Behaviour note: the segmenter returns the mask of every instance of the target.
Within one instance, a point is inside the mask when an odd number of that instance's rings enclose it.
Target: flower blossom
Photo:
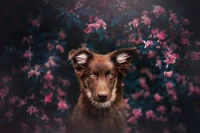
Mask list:
[[[52,56],[50,56],[48,62],[47,62],[43,65],[45,65],[45,67],[49,68],[50,66],[53,67],[57,64],[55,63]]]
[[[69,109],[69,107],[66,103],[65,101],[61,100],[60,100],[57,105],[58,106],[58,110],[64,111],[65,110]]]
[[[52,102],[53,92],[50,92],[49,94],[45,96],[44,103],[46,104],[47,103],[51,103]]]
[[[163,105],[159,105],[156,109],[157,111],[163,114],[165,113],[166,109]]]
[[[142,117],[142,110],[140,109],[134,109],[133,108],[132,113],[134,116],[134,117],[139,118],[141,115]]]
[[[23,55],[24,58],[27,59],[31,60],[31,59],[33,55],[33,54],[30,49],[32,48],[29,48],[28,51],[27,49]]]
[[[157,102],[162,101],[160,100],[164,97],[160,96],[157,92],[154,96],[155,101]]]
[[[166,13],[166,10],[164,8],[159,5],[155,5],[154,8],[154,10],[152,11],[156,16],[156,18],[159,18],[159,16]]]
[[[133,21],[129,22],[129,25],[133,25],[134,28],[137,28],[139,25],[139,19],[138,18],[134,18]]]
[[[64,53],[64,49],[62,45],[59,44],[55,47],[61,52],[59,53]]]
[[[176,24],[178,24],[179,21],[176,14],[171,11],[173,10],[170,10],[170,16],[169,20],[171,20]]]
[[[168,71],[164,71],[164,76],[168,78],[171,78],[173,74],[173,73],[172,69],[171,71],[166,72]]]
[[[29,115],[36,114],[37,116],[38,110],[38,109],[32,105],[28,107],[27,112],[27,113],[31,114]]]
[[[103,28],[105,31],[106,27],[106,23],[101,19],[97,19],[96,23],[88,24],[87,25],[87,29],[84,30],[84,32],[88,34],[89,34],[90,32],[91,34],[93,29],[100,30],[98,29]]]
[[[153,45],[153,41],[151,40],[147,40],[149,41],[143,41],[145,44],[144,48],[146,48]]]
[[[47,81],[51,81],[55,78],[54,77],[51,72],[50,69],[49,72],[48,70],[44,76],[43,75],[44,79],[46,79]]]
[[[146,112],[146,119],[150,119],[148,118],[154,119],[156,117],[153,111],[151,110],[147,111]]]

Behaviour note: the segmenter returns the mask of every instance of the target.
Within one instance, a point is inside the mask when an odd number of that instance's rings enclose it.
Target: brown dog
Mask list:
[[[85,48],[83,48],[76,50],[71,50],[69,53],[69,60],[71,60],[74,68],[77,74],[77,77],[79,81],[81,93],[79,97],[77,105],[74,108],[68,124],[66,128],[66,133],[124,133],[126,128],[126,110],[122,94],[122,89],[121,84],[126,72],[131,65],[132,55],[136,48],[126,48],[122,49],[109,53],[105,55],[100,54],[96,54],[92,52]]]

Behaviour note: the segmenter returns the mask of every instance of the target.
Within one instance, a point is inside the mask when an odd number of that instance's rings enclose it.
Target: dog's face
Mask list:
[[[93,105],[99,108],[102,108],[109,107],[116,98],[117,96],[117,86],[119,79],[124,77],[127,70],[131,64],[132,56],[132,55],[136,48],[128,48],[122,49],[109,53],[105,55],[100,54],[96,54],[84,48],[76,50],[71,50],[69,53],[69,59],[72,60],[73,66],[77,74],[81,88],[82,93],[91,101]]]

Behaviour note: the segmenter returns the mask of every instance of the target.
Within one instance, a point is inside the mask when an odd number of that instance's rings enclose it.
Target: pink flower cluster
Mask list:
[[[128,119],[128,123],[135,124],[137,124],[137,121],[140,116],[142,116],[142,110],[140,109],[133,109],[132,112],[133,116],[132,116]]]
[[[170,10],[170,16],[169,20],[172,20],[174,24],[178,24],[179,22],[179,21],[176,14],[172,12],[174,11]]]
[[[138,18],[134,18],[133,21],[129,22],[130,27],[131,25],[135,28],[137,28],[139,25],[139,19]]]
[[[159,18],[159,16],[166,13],[166,10],[162,7],[159,5],[154,5],[154,10],[152,11],[156,16],[156,18]]]
[[[93,29],[98,30],[100,30],[102,28],[104,31],[106,28],[106,23],[101,19],[97,19],[96,22],[97,23],[87,24],[87,28],[83,31],[88,34],[93,32]]]

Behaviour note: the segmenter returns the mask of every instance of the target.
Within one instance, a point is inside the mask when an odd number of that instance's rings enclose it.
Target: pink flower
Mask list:
[[[178,82],[183,81],[181,80],[185,80],[186,76],[185,78],[185,75],[182,75],[178,74],[178,76],[176,80]]]
[[[170,133],[170,130],[166,128],[164,128],[163,131],[163,133]]]
[[[149,41],[144,42],[146,41],[143,41],[145,44],[144,48],[146,48],[153,45],[153,41],[151,40],[147,40]]]
[[[141,16],[141,23],[145,23],[144,24],[149,26],[151,22],[151,18],[150,18],[146,16]]]
[[[47,44],[47,49],[50,51],[52,51],[54,47],[55,46],[50,43]]]
[[[53,92],[50,92],[49,94],[45,96],[44,103],[46,104],[47,103],[51,103],[53,101],[51,100],[53,96]]]
[[[143,10],[145,11],[142,11],[141,15],[143,16],[147,16],[149,12],[150,11]]]
[[[34,69],[32,69],[28,71],[28,78],[33,77],[31,76],[35,75],[37,79],[39,75],[40,77],[40,73],[37,68]]]
[[[10,80],[11,82],[12,78],[7,76],[1,78],[1,82],[0,83],[3,83],[5,86]]]
[[[166,110],[166,109],[163,105],[159,105],[156,110],[161,113],[164,114]]]
[[[160,59],[157,59],[156,61],[156,65],[154,65],[160,69],[162,68],[162,63]]]
[[[178,107],[172,106],[172,113],[176,112],[177,113],[181,113],[182,111],[180,107]]]
[[[168,121],[168,119],[163,117],[164,116],[161,116],[156,118],[157,121],[166,122]]]
[[[154,119],[156,117],[153,111],[151,110],[147,111],[146,112],[146,119],[150,119],[148,118]]]
[[[76,10],[80,8],[86,4],[81,2],[83,1],[78,1],[75,6],[74,10]]]
[[[69,107],[66,103],[65,101],[61,100],[60,100],[57,105],[58,106],[58,110],[64,111],[65,110],[69,109]]]
[[[156,54],[156,52],[150,51],[148,51],[148,58],[154,58]]]
[[[50,124],[46,124],[45,127],[46,129],[50,129],[51,128]]]
[[[59,124],[62,124],[63,120],[60,118],[54,118],[54,121]]]
[[[31,59],[33,55],[33,54],[30,50],[30,48],[28,51],[27,49],[23,55],[24,58],[27,59],[31,60]]]
[[[41,131],[41,129],[39,125],[37,125],[36,124],[34,133],[40,133]]]
[[[140,109],[134,109],[133,108],[132,113],[134,116],[134,117],[138,119],[141,115],[142,117],[142,110]]]
[[[127,98],[123,100],[125,101],[124,102],[127,109],[131,109],[130,105],[128,104],[128,100],[130,99]]]
[[[24,67],[20,69],[23,71],[26,71],[30,69],[32,67],[30,65],[26,66],[28,65],[24,65]]]
[[[162,31],[160,32],[155,36],[160,40],[164,40],[166,37],[166,35],[164,31]]]
[[[22,42],[22,43],[26,43],[30,44],[31,40],[27,37],[23,37]]]
[[[172,12],[172,9],[170,12],[170,16],[169,20],[174,20],[172,21],[176,24],[178,24],[179,20],[178,22],[177,15],[176,14]]]
[[[83,31],[88,34],[89,34],[90,32],[91,34],[93,29],[100,30],[98,29],[103,28],[105,31],[106,27],[106,23],[101,19],[97,19],[96,23],[88,24],[87,23],[87,28]]]
[[[189,85],[189,91],[190,91],[189,95],[195,92],[195,88],[193,84],[193,83],[190,82]]]
[[[170,78],[172,77],[173,73],[172,69],[171,71],[166,72],[168,71],[164,71],[164,76]]]
[[[8,94],[9,90],[9,89],[6,85],[5,88],[1,88],[0,91],[0,96],[2,99]]]
[[[190,56],[192,60],[197,60],[195,61],[199,60],[200,54],[200,52],[192,52]]]
[[[127,127],[125,133],[129,133],[132,129],[131,127]]]
[[[184,25],[190,25],[190,22],[188,18],[184,18],[183,21]]]
[[[49,72],[48,70],[44,76],[43,75],[44,79],[46,79],[48,81],[52,81],[54,78],[53,74],[52,76],[50,69]]]
[[[146,98],[150,96],[150,94],[151,96],[150,91],[146,91],[144,94],[144,98]]]
[[[180,124],[176,126],[176,128],[178,131],[178,133],[182,133],[186,131],[185,127],[181,122]]]
[[[136,100],[140,97],[142,96],[144,91],[142,89],[141,91],[136,93],[132,94],[131,95],[134,100]]]
[[[65,35],[64,31],[60,31],[59,34],[59,36],[63,41],[66,37],[66,33]]]
[[[11,111],[9,111],[5,113],[5,119],[6,117],[9,121],[12,120],[13,114],[13,112]]]
[[[23,106],[27,104],[27,99],[21,100],[23,99],[19,99],[19,104],[16,106],[20,108]]]
[[[40,24],[38,19],[36,19],[32,21],[31,24],[36,27],[40,27]]]
[[[129,22],[129,25],[133,25],[134,28],[137,28],[139,25],[139,19],[138,18],[134,18],[133,21]]]
[[[35,114],[37,115],[38,111],[38,109],[32,105],[28,107],[27,111],[30,115]]]
[[[181,37],[180,43],[185,44],[183,45],[190,46],[191,45],[187,37],[183,36],[184,37]]]
[[[200,84],[200,76],[195,76],[194,79],[197,84]]]
[[[18,100],[19,98],[16,96],[12,96],[9,100],[10,105],[11,104],[15,104]]]
[[[154,96],[155,101],[157,102],[162,101],[160,100],[164,97],[160,96],[157,92]]]
[[[127,122],[133,124],[137,124],[137,120],[138,118],[134,116],[133,116],[129,118]]]
[[[63,46],[58,44],[56,47],[60,52],[60,53],[64,53],[64,49]]]
[[[62,91],[59,87],[57,90],[59,96],[66,96],[66,92]]]
[[[166,84],[166,88],[169,89],[173,88],[174,86],[171,82],[167,82]]]
[[[146,83],[146,79],[143,77],[142,76],[139,80],[139,82],[142,88],[144,88],[148,90],[149,88],[149,87]]]
[[[49,118],[44,112],[42,116],[40,119],[47,122],[49,121]]]
[[[166,12],[166,10],[162,7],[159,5],[155,5],[154,8],[153,12],[156,16],[156,18],[160,18],[158,17],[162,14],[165,14]]]
[[[49,68],[50,66],[53,67],[57,64],[55,63],[52,56],[50,56],[48,62],[47,62],[43,65],[45,65],[45,67]]]
[[[167,54],[165,55],[166,59],[166,60],[163,61],[167,64],[166,67],[167,69],[169,64],[174,64],[179,57],[179,55],[177,54]]]
[[[155,35],[159,33],[159,29],[157,28],[155,29],[151,29],[151,34]]]
[[[118,11],[120,12],[125,9],[129,9],[131,7],[128,7],[126,2],[124,1],[120,2],[122,1],[117,1],[119,2],[119,6]]]

